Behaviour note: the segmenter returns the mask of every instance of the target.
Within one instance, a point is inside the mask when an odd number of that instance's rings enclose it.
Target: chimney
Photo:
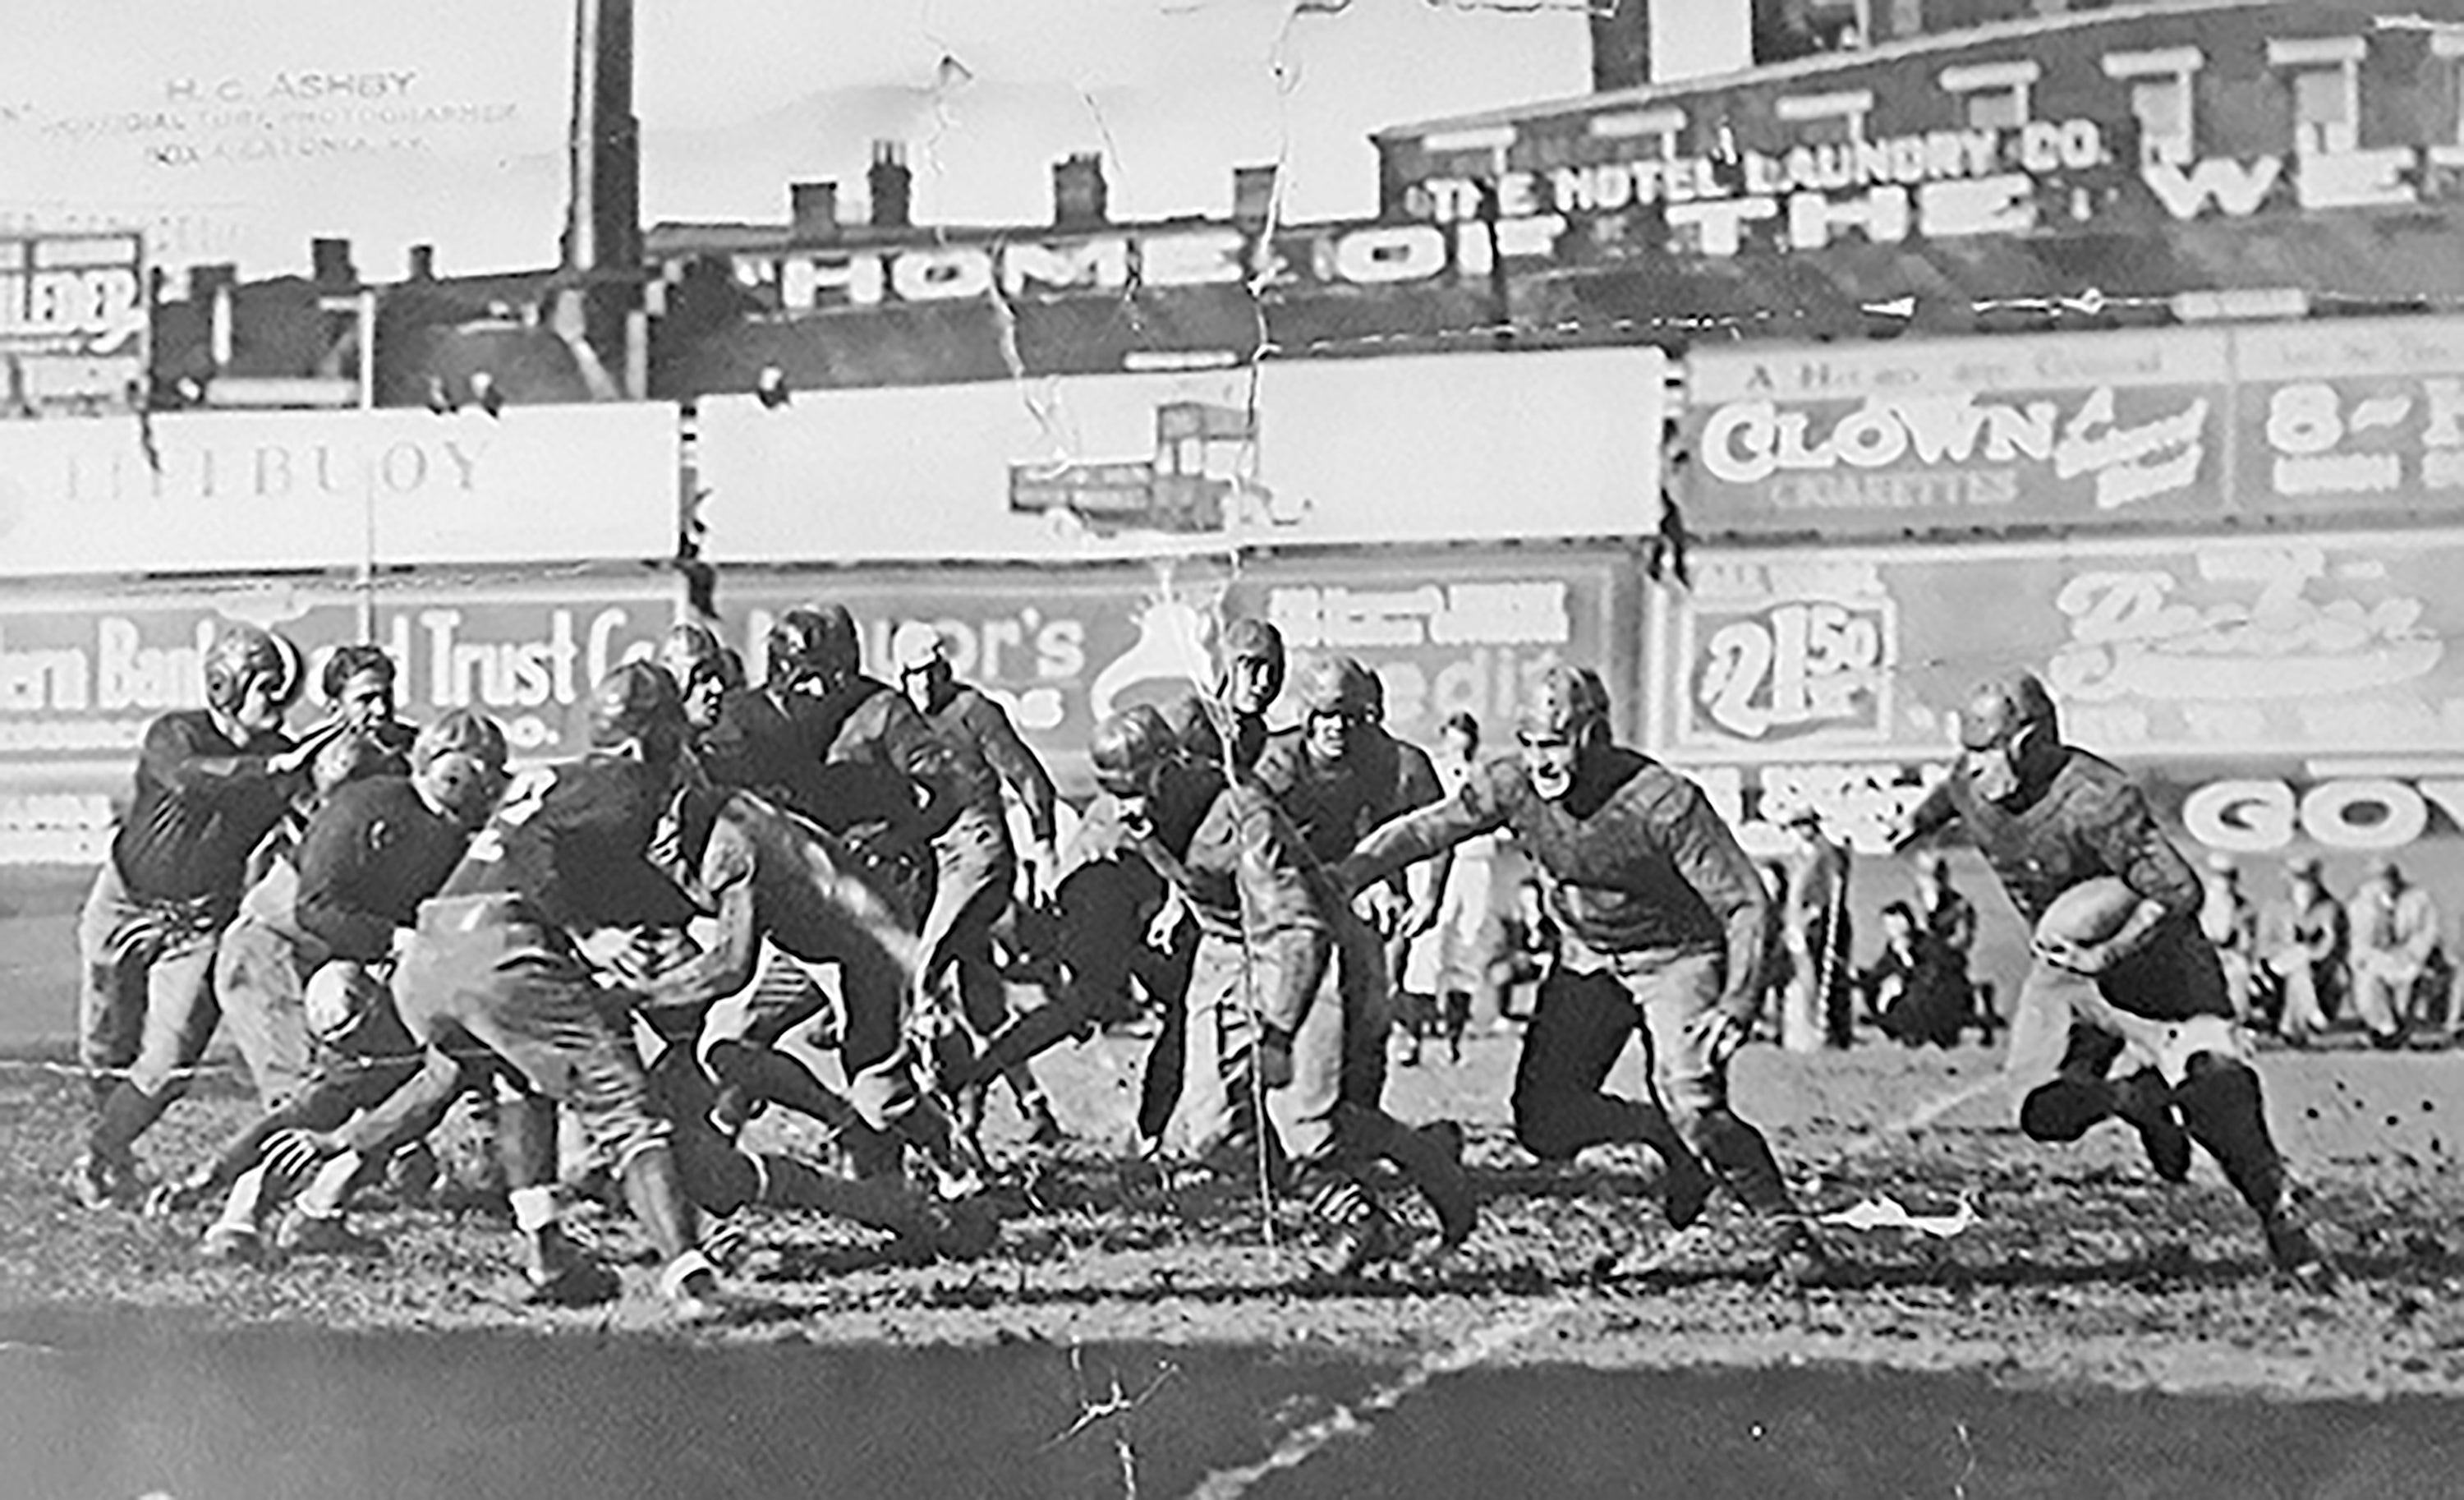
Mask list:
[[[631,270],[641,265],[639,125],[633,111],[634,0],[575,0],[572,101],[568,145],[570,200],[563,240],[563,266],[567,271]]]
[[[1652,80],[1650,24],[1650,0],[1592,0],[1587,9],[1590,36],[1593,89],[1596,92],[1611,92],[1644,85]]]
[[[892,140],[877,140],[872,143],[871,163],[867,173],[870,199],[870,223],[874,228],[902,229],[911,227],[912,172],[907,165],[903,143]]]
[[[427,282],[434,279],[434,246],[427,244],[417,244],[409,247],[407,254],[407,279],[413,282]]]
[[[789,188],[791,237],[798,241],[836,239],[840,229],[837,205],[837,185],[835,181],[792,183]]]
[[[219,289],[234,285],[237,279],[237,267],[231,263],[194,264],[187,269],[186,284],[186,298],[191,305],[201,305],[210,300]]]
[[[1100,153],[1076,153],[1055,164],[1052,169],[1053,192],[1053,222],[1056,228],[1081,228],[1100,226],[1108,222],[1108,190]]]
[[[1253,229],[1265,224],[1271,210],[1279,169],[1273,165],[1235,166],[1233,173],[1232,218],[1237,225]]]
[[[311,240],[312,279],[319,286],[324,288],[348,288],[356,285],[359,278],[351,258],[351,243],[348,239],[319,237]]]

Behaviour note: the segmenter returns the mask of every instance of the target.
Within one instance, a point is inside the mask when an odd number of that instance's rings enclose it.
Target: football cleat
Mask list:
[[[261,1268],[270,1259],[263,1238],[253,1225],[218,1222],[207,1229],[200,1241],[199,1253],[202,1259],[211,1263]]]
[[[525,1301],[535,1306],[571,1308],[600,1305],[613,1300],[621,1293],[621,1279],[614,1269],[594,1260],[578,1256],[548,1267],[533,1268],[526,1275]]]
[[[148,1187],[135,1159],[125,1156],[108,1158],[90,1152],[80,1155],[71,1169],[67,1181],[68,1190],[79,1205],[92,1211],[143,1202]]]

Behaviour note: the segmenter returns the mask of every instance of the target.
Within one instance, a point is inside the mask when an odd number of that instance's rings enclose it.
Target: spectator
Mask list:
[[[1938,956],[1947,968],[1947,980],[1962,998],[1964,1011],[1989,1040],[2000,1022],[1991,1005],[1991,987],[1972,982],[1970,964],[1977,930],[1975,906],[1952,882],[1947,856],[1939,849],[1926,849],[1918,856],[1916,895],[1912,907],[1923,929],[1934,938]]]
[[[2259,938],[2261,1004],[2275,1015],[2277,1033],[2289,1044],[2300,1048],[2327,1029],[2346,989],[2348,929],[2345,910],[2324,888],[2317,856],[2298,855],[2286,861],[2286,899],[2271,905],[2262,915]]]
[[[1790,968],[1782,1013],[1782,1041],[1793,1050],[1812,1050],[1817,1044],[1844,1049],[1851,1044],[1852,997],[1847,893],[1850,870],[1847,850],[1825,834],[1818,810],[1806,804],[1786,816],[1781,823],[1797,840],[1788,861],[1780,937]]]
[[[2354,1009],[2375,1047],[2399,1048],[2414,1020],[2417,1005],[2430,1002],[2448,978],[2439,945],[2440,915],[2427,891],[2409,882],[2393,859],[2382,855],[2371,859],[2365,878],[2347,907]]]
[[[2244,1025],[2250,1024],[2255,975],[2257,962],[2258,924],[2257,910],[2240,885],[2237,864],[2230,854],[2218,849],[2207,856],[2200,926],[2217,951],[2235,1016]]]
[[[1404,991],[1417,999],[1433,1000],[1437,1024],[1455,1060],[1460,1061],[1462,1040],[1471,1021],[1475,996],[1491,988],[1488,976],[1503,944],[1495,876],[1503,837],[1484,834],[1456,848],[1451,867],[1444,871],[1435,927],[1413,941],[1404,970]],[[1441,725],[1441,752],[1435,763],[1444,795],[1455,795],[1479,762],[1480,726],[1472,715],[1458,712]],[[1417,868],[1437,872],[1438,861]]]
[[[1868,1011],[1884,1034],[1906,1046],[1955,1047],[1968,1017],[1969,1000],[1965,984],[1941,940],[1923,925],[1909,903],[1894,900],[1881,910],[1884,944],[1875,960],[1856,975],[1856,986]]]

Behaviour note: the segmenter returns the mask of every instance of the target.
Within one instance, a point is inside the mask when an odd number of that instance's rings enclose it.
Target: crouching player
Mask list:
[[[925,953],[884,876],[833,835],[751,793],[703,783],[679,798],[678,850],[690,889],[716,924],[708,947],[641,985],[646,1021],[671,1040],[697,1036],[699,1056],[716,1085],[737,1097],[724,1109],[704,1109],[733,1122],[762,1102],[777,1102],[816,1118],[834,1132],[862,1176],[878,1180],[896,1175],[907,1144],[930,1158],[950,1197],[965,1197],[981,1186],[980,1163],[937,1099],[925,1091],[907,1020]],[[764,940],[799,963],[836,965],[844,1009],[839,1053],[852,1097],[841,1096],[775,1044],[826,1003],[815,989],[786,996],[754,982]]]
[[[264,1220],[279,1202],[262,1159],[268,1142],[286,1130],[333,1130],[388,1096],[418,1070],[419,1052],[400,1024],[388,987],[396,951],[407,939],[418,908],[454,870],[473,832],[485,822],[503,784],[507,748],[501,729],[483,714],[460,709],[420,731],[410,749],[408,777],[384,776],[340,786],[309,820],[275,919],[260,923],[258,959],[245,967],[249,985],[278,999],[287,981],[288,1004],[259,1004],[253,1026],[272,1055],[301,1059],[295,1087],[265,1098],[265,1113],[236,1135],[209,1163],[161,1192],[149,1206],[166,1212],[228,1189],[222,1212],[206,1233],[202,1248],[209,1258],[252,1261],[262,1254]],[[332,1215],[296,1215],[284,1225],[282,1248],[292,1252],[353,1248],[336,1206]],[[272,876],[250,898],[274,901]]]
[[[1697,785],[1611,739],[1607,691],[1593,672],[1555,666],[1532,682],[1520,713],[1521,756],[1482,762],[1449,798],[1376,829],[1336,871],[1342,888],[1353,891],[1469,838],[1507,828],[1538,864],[1550,911],[1565,931],[1564,956],[1544,980],[1511,1092],[1517,1139],[1542,1159],[1568,1159],[1588,1146],[1621,1140],[1648,1143],[1666,1162],[1662,1206],[1673,1227],[1692,1225],[1715,1186],[1724,1182],[1767,1227],[1768,1249],[1785,1275],[1804,1275],[1821,1268],[1823,1249],[1801,1220],[1764,1136],[1729,1109],[1727,1066],[1749,1033],[1763,986],[1769,899],[1756,871]],[[1628,1041],[1639,1029],[1645,1044],[1652,1097],[1636,1099],[1608,1094],[1602,1086]]]
[[[1377,1102],[1386,1034],[1351,1011],[1328,974],[1331,938],[1328,914],[1338,897],[1289,822],[1256,783],[1182,762],[1171,728],[1156,711],[1144,707],[1111,716],[1097,727],[1089,750],[1098,785],[1115,800],[1129,844],[1186,900],[1199,934],[1187,990],[1183,1085],[1164,1136],[1178,1150],[1200,1157],[1258,1139],[1256,1116],[1268,1115],[1275,1143],[1315,1214],[1337,1230],[1336,1273],[1351,1275],[1403,1250],[1396,1226],[1368,1185],[1365,1169],[1374,1158],[1393,1161],[1438,1213],[1444,1249],[1461,1244],[1476,1226],[1476,1202],[1459,1166],[1460,1137],[1450,1127],[1416,1130],[1388,1115]]]
[[[400,1092],[335,1138],[301,1132],[285,1143],[339,1154],[319,1167],[300,1204],[311,1211],[336,1202],[362,1167],[425,1129],[460,1086],[466,1063],[457,1051],[475,1043],[510,1068],[536,1099],[571,1104],[599,1150],[614,1163],[628,1205],[663,1257],[658,1289],[683,1313],[702,1313],[723,1298],[717,1268],[698,1246],[699,1217],[679,1175],[671,1124],[656,1109],[649,1081],[619,1018],[625,998],[604,995],[583,946],[608,930],[682,927],[693,914],[686,895],[649,860],[647,850],[677,773],[686,725],[675,684],[653,664],[635,662],[617,667],[593,690],[590,754],[532,768],[517,777],[435,896],[422,905],[395,973],[394,994],[401,1022],[424,1054],[420,1073]],[[512,1199],[535,1290],[559,1301],[607,1294],[609,1276],[557,1233],[552,1110],[508,1110],[499,1125],[518,1131]]]
[[[2101,1120],[2120,1117],[2138,1130],[2157,1175],[2172,1182],[2187,1177],[2192,1140],[2207,1149],[2260,1220],[2270,1256],[2281,1271],[2313,1288],[2333,1283],[2333,1269],[2317,1247],[2266,1123],[2261,1089],[2214,950],[2197,924],[2203,891],[2195,874],[2160,829],[2136,785],[2118,767],[2060,740],[2057,708],[2040,680],[2023,672],[1977,688],[1961,720],[1962,760],[1893,830],[1900,849],[1955,821],[1962,823],[2035,934],[2033,963],[2020,991],[2003,1076],[2020,1099],[2020,1128],[2039,1141],[2074,1141]],[[2100,921],[2090,884],[2118,880],[2137,899]],[[2117,1061],[2136,1067],[2114,1078]]]

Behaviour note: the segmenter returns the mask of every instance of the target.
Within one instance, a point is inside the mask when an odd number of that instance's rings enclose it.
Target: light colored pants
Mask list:
[[[1274,955],[1262,948],[1253,954],[1238,941],[1210,935],[1199,939],[1184,1002],[1183,1072],[1178,1097],[1161,1135],[1164,1149],[1191,1158],[1205,1157],[1231,1142],[1255,1140],[1255,997],[1269,993],[1276,982]],[[1374,1111],[1384,1068],[1385,1026],[1355,1024],[1370,1018],[1346,1016],[1346,991],[1331,971],[1302,1020],[1291,1045],[1292,1082],[1266,1094],[1265,1114],[1287,1158],[1296,1167],[1326,1159],[1335,1149],[1338,1109],[1348,1104]]]
[[[307,1018],[305,993],[309,968],[292,937],[245,913],[223,933],[214,963],[215,992],[221,1015],[255,1084],[261,1107],[270,1114],[304,1087],[314,1070],[316,1050]]]
[[[79,1056],[99,1098],[119,1078],[152,1098],[168,1099],[183,1092],[213,1035],[219,1017],[213,983],[213,966],[220,932],[231,916],[227,907],[197,902],[146,902],[129,893],[111,860],[103,861],[81,914],[78,932],[82,961],[79,997]]]

